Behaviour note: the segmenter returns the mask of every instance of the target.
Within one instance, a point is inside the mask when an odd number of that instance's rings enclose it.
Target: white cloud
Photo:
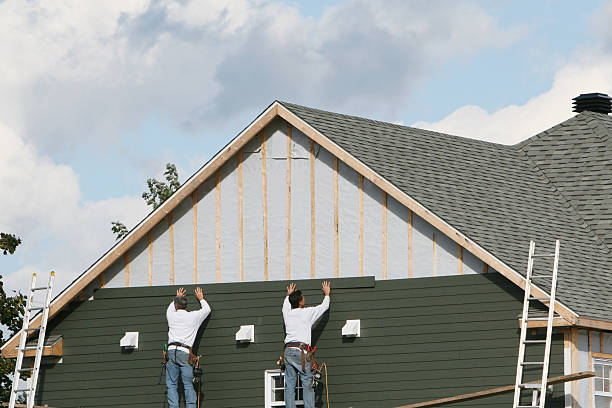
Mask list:
[[[438,122],[416,122],[411,126],[477,139],[506,144],[514,144],[549,128],[573,116],[572,107],[572,98],[582,93],[600,92],[612,94],[612,56],[601,53],[583,54],[578,62],[565,66],[556,73],[551,89],[544,93],[528,100],[525,104],[518,106],[508,106],[494,112],[490,113],[477,106],[468,105],[460,108]]]
[[[2,201],[2,210],[0,214],[0,231],[14,233],[23,239],[15,254],[7,257],[19,257],[24,265],[16,272],[5,269],[8,262],[3,262],[2,272],[8,290],[19,289],[23,291],[27,288],[32,272],[41,272],[45,277],[50,270],[57,270],[57,289],[60,290],[114,242],[110,229],[110,220],[123,220],[129,228],[148,213],[143,199],[136,197],[125,197],[93,202],[82,201],[77,177],[70,167],[57,164],[47,157],[39,154],[33,146],[25,142],[7,126],[0,123],[0,191],[7,192]],[[2,261],[10,261],[3,256]]]

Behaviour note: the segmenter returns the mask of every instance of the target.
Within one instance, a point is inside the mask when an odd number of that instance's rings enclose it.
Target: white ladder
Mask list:
[[[535,254],[535,242],[530,240],[530,244],[521,325],[521,330],[516,377],[513,408],[544,408],[545,404],[548,374],[554,311],[560,241],[556,240],[554,253],[540,254]],[[547,321],[546,340],[527,340],[528,321]],[[554,258],[552,275],[532,274],[534,258]],[[550,296],[536,297],[531,295],[533,279],[551,279]],[[525,351],[527,345],[545,343],[545,351],[543,361],[525,361]],[[529,301],[549,302],[548,317],[529,317]],[[542,374],[540,382],[523,383],[523,371],[525,366],[542,367]],[[531,405],[520,405],[521,390],[532,390],[532,398]]]
[[[55,275],[55,273],[51,272],[47,286],[36,287],[37,276],[33,273],[31,284],[30,294],[27,299],[23,320],[23,325],[21,333],[12,386],[9,404],[9,408],[14,408],[16,403],[17,394],[23,392],[27,394],[27,401],[26,408],[34,408],[35,394],[40,366],[42,358],[50,304]],[[22,368],[25,352],[30,350],[36,350],[34,364],[32,368]],[[42,319],[39,327],[29,327],[30,322],[31,312],[36,312],[42,310]],[[34,307],[34,293],[39,291],[46,291],[44,305],[39,307]],[[38,339],[36,347],[26,346],[28,333],[38,331]],[[27,381],[27,385],[23,388],[19,388],[20,377],[22,373],[31,373],[30,377]]]

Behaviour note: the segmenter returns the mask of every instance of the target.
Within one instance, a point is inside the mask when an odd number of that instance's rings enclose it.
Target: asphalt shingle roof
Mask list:
[[[525,274],[529,240],[534,239],[540,249],[552,249],[556,238],[561,240],[561,249],[557,298],[581,316],[612,321],[612,118],[598,113],[584,112],[515,146],[507,146],[314,109],[288,103],[280,102],[288,109],[393,184],[518,272]]]

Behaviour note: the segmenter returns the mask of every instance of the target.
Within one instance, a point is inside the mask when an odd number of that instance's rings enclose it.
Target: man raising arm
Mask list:
[[[311,342],[311,329],[315,322],[328,310],[330,301],[330,282],[324,281],[321,286],[325,296],[321,305],[313,307],[305,307],[305,298],[300,290],[296,290],[296,285],[292,282],[287,288],[287,296],[284,301],[282,310],[286,330],[285,347],[283,357],[285,364],[285,403],[287,408],[295,408],[295,387],[298,373],[302,383],[304,403],[304,408],[314,408],[315,394],[312,385],[312,378],[310,362],[305,358]]]
[[[187,408],[195,408],[197,397],[193,385],[193,372],[189,362],[189,357],[198,329],[202,323],[211,312],[211,308],[204,298],[201,287],[197,287],[194,291],[202,309],[189,312],[186,309],[187,304],[186,291],[183,287],[178,289],[175,297],[168,307],[166,314],[169,329],[168,334],[168,361],[166,365],[166,378],[169,408],[179,408],[178,386],[179,376],[182,377]]]

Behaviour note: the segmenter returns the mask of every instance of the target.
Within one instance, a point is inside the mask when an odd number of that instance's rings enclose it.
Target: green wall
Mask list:
[[[514,383],[519,331],[517,318],[522,306],[522,291],[498,274],[376,281],[370,277],[332,280],[331,308],[314,329],[313,342],[318,345],[317,358],[329,366],[329,393],[332,407],[391,407]],[[64,355],[62,364],[44,367],[39,382],[39,401],[52,407],[164,407],[165,385],[157,385],[160,373],[162,344],[167,341],[165,311],[177,287],[160,287],[101,289],[95,293],[95,300],[73,305],[52,321],[48,334],[62,334],[64,338]],[[205,284],[203,289],[213,311],[201,329],[197,342],[204,368],[203,407],[264,407],[264,370],[275,369],[284,336],[281,308],[287,282],[274,282]],[[563,336],[555,334],[551,356],[551,376],[563,374]],[[507,407],[512,402],[512,394],[452,406],[457,407]],[[321,302],[320,281],[299,281],[297,286],[305,292],[307,305]],[[126,331],[140,331],[139,350],[129,354],[120,352],[119,341]],[[237,346],[233,337],[241,324],[255,324],[255,343]],[[346,319],[361,319],[361,337],[350,341],[341,339],[341,329]],[[548,406],[563,407],[562,386],[555,386],[554,398]],[[189,286],[190,306],[194,306],[193,286]]]

